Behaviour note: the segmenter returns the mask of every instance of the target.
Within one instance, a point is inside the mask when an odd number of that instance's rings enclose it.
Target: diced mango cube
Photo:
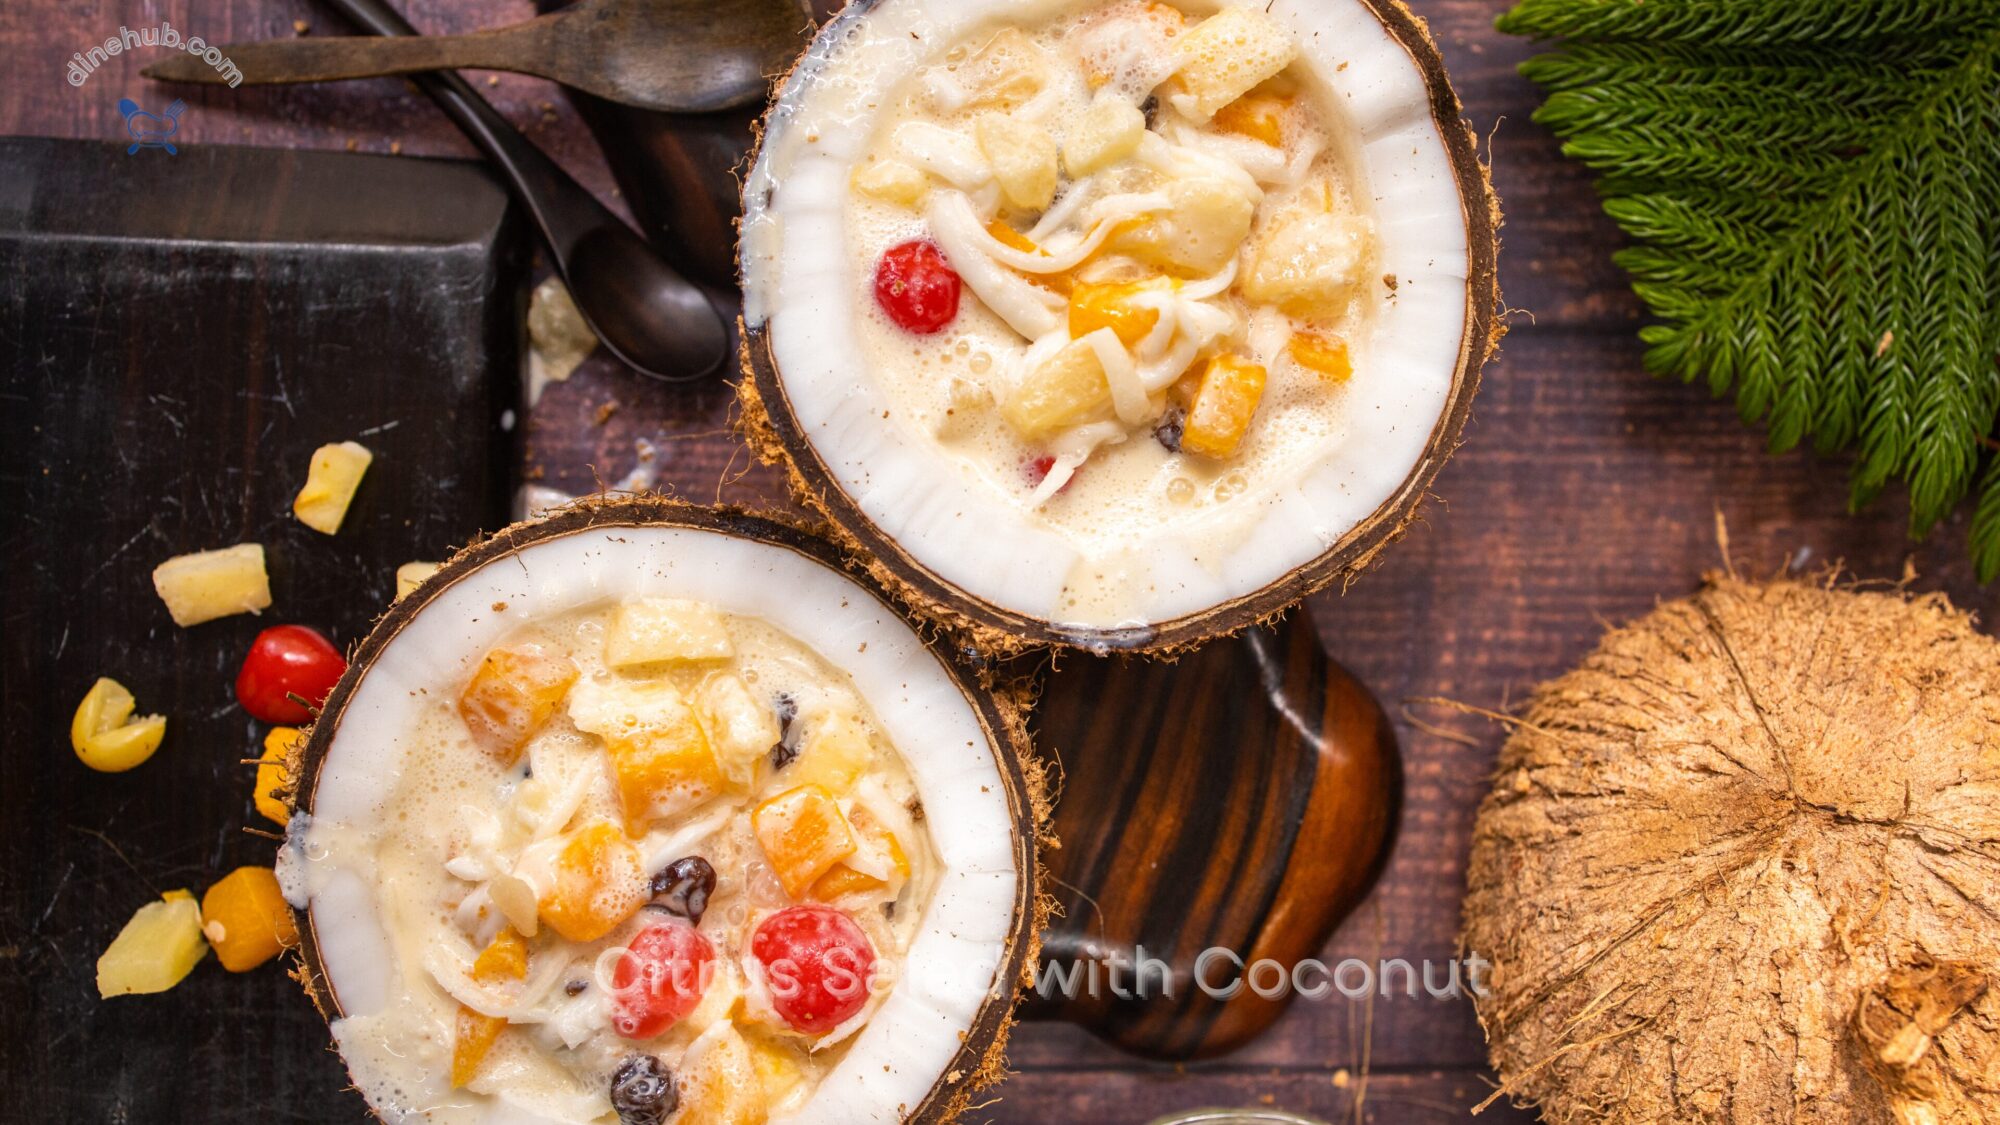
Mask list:
[[[152,571],[153,586],[177,625],[187,627],[229,615],[259,612],[272,604],[264,550],[260,544],[246,543],[226,548],[177,556],[162,563]]]
[[[751,765],[768,754],[781,738],[781,727],[772,707],[754,696],[741,677],[723,672],[706,679],[697,691],[697,708],[702,726],[710,737],[712,747],[726,770],[741,777]]]
[[[488,945],[475,959],[471,973],[475,980],[486,983],[525,979],[529,963],[529,947],[523,936],[510,927],[503,927]]]
[[[1100,97],[1072,123],[1062,145],[1063,163],[1073,177],[1086,176],[1130,156],[1138,149],[1146,129],[1144,114],[1136,107],[1119,97]]]
[[[1273,215],[1255,242],[1251,267],[1239,284],[1249,300],[1275,305],[1290,314],[1308,319],[1335,314],[1351,296],[1360,276],[1370,240],[1370,227],[1364,218],[1314,209]]]
[[[856,857],[835,865],[815,881],[808,894],[813,900],[828,901],[847,895],[871,895],[893,894],[907,881],[912,869],[907,855],[898,838],[864,810],[858,808],[850,818],[850,824],[858,839],[857,856],[865,849],[871,853],[869,866],[886,869],[879,875],[855,867]]]
[[[1164,190],[1172,204],[1168,210],[1154,214],[1118,230],[1106,242],[1112,249],[1123,251],[1168,272],[1190,277],[1212,275],[1224,267],[1240,250],[1249,233],[1256,205],[1238,184],[1195,175],[1169,181]]]
[[[703,1033],[684,1056],[679,1084],[680,1108],[673,1125],[762,1125],[768,1118],[769,1108],[763,1083],[750,1050],[742,1035],[731,1024],[720,1024]]]
[[[1265,367],[1225,353],[1211,358],[1201,377],[1198,388],[1185,416],[1181,446],[1186,451],[1214,458],[1225,458],[1233,455],[1261,400],[1266,378]]]
[[[1214,116],[1213,123],[1217,129],[1251,138],[1272,146],[1280,146],[1283,142],[1283,126],[1285,115],[1291,104],[1291,99],[1267,94],[1251,92],[1219,109]]]
[[[1128,349],[1136,345],[1158,325],[1160,310],[1135,300],[1140,294],[1170,292],[1177,286],[1171,278],[1157,277],[1135,282],[1080,283],[1072,290],[1068,313],[1068,327],[1071,337],[1080,340],[1096,329],[1109,328]]]
[[[1024,439],[1035,441],[1080,424],[1110,417],[1111,395],[1108,381],[1094,349],[1087,343],[1074,340],[1028,374],[1000,402],[1001,415]]]
[[[299,729],[287,727],[276,727],[266,734],[256,772],[253,799],[258,812],[281,826],[289,824],[291,808],[282,794],[291,787],[290,759],[295,746],[304,735]]]
[[[299,944],[295,922],[272,868],[248,866],[236,869],[208,889],[201,902],[202,929],[223,968],[231,972],[246,972],[277,956],[284,949]]]
[[[1045,255],[1046,252],[1024,234],[1014,228],[1002,219],[995,218],[987,226],[987,233],[997,241],[1010,248],[1026,253]]]
[[[553,859],[551,885],[542,891],[539,902],[539,918],[567,940],[582,943],[593,942],[605,936],[641,907],[648,898],[647,877],[640,854],[625,833],[609,821],[598,820],[570,834]]]
[[[1007,201],[1015,207],[1035,211],[1046,209],[1053,200],[1058,178],[1058,147],[1046,130],[1030,122],[995,114],[980,118],[974,125],[974,135]]]
[[[823,786],[808,784],[789,789],[757,805],[752,812],[752,828],[773,870],[789,896],[803,898],[816,881],[832,867],[855,852],[858,843],[832,794]]]
[[[615,612],[606,641],[606,663],[621,668],[670,661],[691,661],[728,658],[735,652],[721,614],[709,606],[689,600],[650,597],[621,604]]]
[[[929,190],[929,180],[922,171],[903,161],[892,158],[879,158],[858,166],[851,175],[850,182],[854,190],[875,198],[913,208],[922,202]]]
[[[1196,120],[1206,120],[1263,82],[1279,74],[1295,57],[1297,47],[1288,29],[1257,5],[1223,8],[1175,39],[1174,50],[1181,63],[1177,73],[1184,91],[1174,96],[1175,107]]]
[[[73,749],[86,766],[102,772],[121,772],[133,768],[147,760],[164,740],[166,718],[157,715],[131,718],[137,704],[131,692],[114,680],[101,676],[87,692],[74,713],[70,732]]]
[[[591,681],[579,686],[571,701],[570,716],[579,729],[603,737],[627,822],[637,827],[652,819],[674,815],[724,791],[731,784],[692,705],[672,684],[663,680],[602,685]]]
[[[399,601],[410,594],[423,582],[440,570],[440,564],[429,562],[409,562],[399,566],[395,572],[396,592],[394,600]]]
[[[309,527],[328,535],[337,533],[359,485],[372,461],[372,452],[357,442],[347,441],[320,446],[312,455],[307,481],[296,496],[293,507],[296,517]]]
[[[1291,336],[1287,345],[1288,354],[1301,366],[1318,373],[1335,383],[1346,382],[1352,375],[1351,357],[1345,340],[1310,332],[1298,332]]]
[[[791,785],[817,784],[836,794],[844,793],[874,760],[874,745],[866,729],[856,716],[841,710],[829,710],[813,720],[805,732],[799,757],[787,768],[784,778]]]
[[[101,998],[132,994],[149,994],[167,991],[184,979],[210,950],[203,936],[200,907],[186,889],[167,892],[160,901],[145,904],[128,921],[97,961],[97,985]]]
[[[486,654],[458,701],[458,711],[469,730],[493,756],[510,765],[517,759],[524,744],[552,718],[580,671],[567,657],[549,653],[535,643],[526,643],[493,649]]]
[[[508,1026],[508,1021],[502,1018],[485,1015],[461,1004],[455,1021],[450,1080],[452,1088],[462,1088],[475,1078],[478,1068],[490,1052],[500,1034]]]
[[[753,1066],[762,1085],[767,1101],[773,1103],[780,1101],[800,1084],[804,1076],[799,1058],[795,1050],[761,1036],[747,1037],[751,1050]]]

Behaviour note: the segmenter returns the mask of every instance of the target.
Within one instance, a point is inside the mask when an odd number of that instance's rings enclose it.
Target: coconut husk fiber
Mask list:
[[[2000,646],[1944,598],[1795,581],[1750,583],[1726,576],[1607,635],[1577,669],[1541,687],[1508,740],[1474,828],[1463,945],[1494,964],[1477,1005],[1504,1096],[1537,1106],[1551,1123],[1890,1122],[1912,1125],[2000,1122]]]

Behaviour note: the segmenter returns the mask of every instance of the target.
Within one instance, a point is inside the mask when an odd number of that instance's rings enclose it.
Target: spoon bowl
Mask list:
[[[607,349],[628,365],[665,382],[686,382],[704,378],[720,367],[729,354],[729,335],[724,321],[705,294],[665,262],[654,249],[623,224],[592,226],[570,247],[566,274],[576,306]]]

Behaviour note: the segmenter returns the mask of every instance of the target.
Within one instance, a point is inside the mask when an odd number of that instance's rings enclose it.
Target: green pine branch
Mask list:
[[[2000,0],[1523,0],[1498,21],[1502,31],[1565,41],[1521,68],[1550,94],[1534,118],[1564,139],[1564,152],[1598,171],[1607,212],[1635,242],[1615,257],[1659,322],[1641,330],[1647,368],[1733,394],[1743,419],[1765,426],[1774,452],[1810,439],[1820,451],[1854,450],[1852,504],[1864,505],[1895,481],[1909,490],[1912,535],[1920,536],[1971,499],[1970,546],[1982,582],[2000,576]]]

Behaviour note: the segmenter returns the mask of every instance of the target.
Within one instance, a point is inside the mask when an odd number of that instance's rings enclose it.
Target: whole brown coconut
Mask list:
[[[1747,583],[1730,576],[1608,635],[1578,669],[1542,687],[1502,752],[1495,785],[1475,823],[1463,943],[1494,966],[1477,1006],[1506,1095],[1540,1106],[1549,1122],[1899,1122],[1911,1125],[2000,1122],[2000,728],[2000,645],[1942,597],[1860,592],[1797,582]]]

